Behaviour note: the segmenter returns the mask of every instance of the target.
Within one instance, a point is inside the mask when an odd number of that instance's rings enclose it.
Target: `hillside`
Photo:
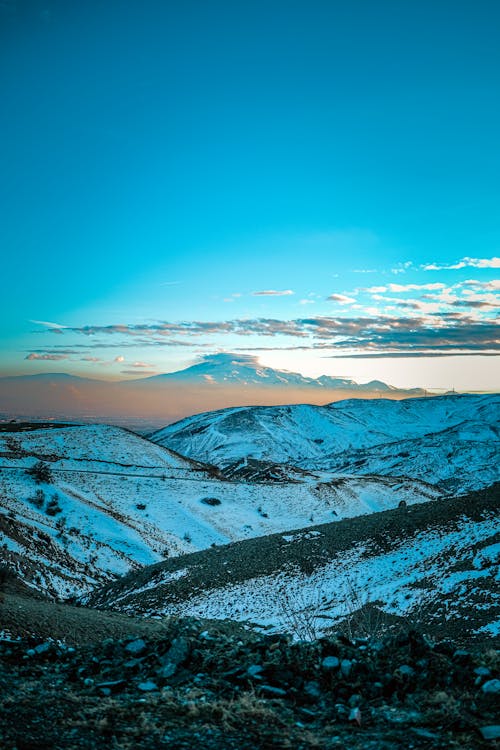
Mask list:
[[[226,481],[209,467],[184,458],[129,431],[103,425],[38,427],[19,425],[19,432],[0,431],[0,542],[3,560],[34,588],[63,597],[88,591],[99,582],[169,557],[238,540],[397,506],[403,498],[408,504],[439,498],[441,493],[421,482],[390,477],[337,478],[332,481],[329,473],[296,472],[294,476],[264,482]],[[49,477],[40,479],[27,472],[41,459],[49,469]]]
[[[439,503],[439,515],[434,504],[422,504],[281,534],[245,541],[172,560],[138,571],[104,587],[89,597],[92,605],[151,617],[169,615],[230,619],[256,623],[272,632],[294,630],[299,637],[318,636],[355,621],[361,630],[379,627],[387,620],[405,621],[431,634],[448,634],[460,639],[470,640],[500,636],[500,601],[498,595],[500,552],[500,483],[491,488]]]
[[[384,399],[339,401],[325,406],[301,405],[232,408],[190,417],[154,433],[150,439],[187,456],[224,468],[250,459],[299,467],[306,470],[326,470],[338,475],[382,475],[418,478],[454,493],[487,486],[500,478],[500,397],[496,395],[460,395],[396,401]]]

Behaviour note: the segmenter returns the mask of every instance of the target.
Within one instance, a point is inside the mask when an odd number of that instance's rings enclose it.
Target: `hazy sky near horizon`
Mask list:
[[[255,2],[130,0],[76,3],[59,0],[0,1],[0,186],[2,267],[3,271],[0,375],[63,371],[98,378],[126,378],[175,370],[215,351],[232,351],[259,355],[264,363],[308,373],[349,375],[362,382],[376,377],[400,386],[493,389],[500,379],[499,353],[500,207],[500,5],[490,0],[384,0]]]

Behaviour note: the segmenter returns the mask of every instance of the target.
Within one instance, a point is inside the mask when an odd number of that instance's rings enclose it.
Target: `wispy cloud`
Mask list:
[[[152,364],[139,361],[134,361],[136,362],[131,363],[130,367],[134,368],[143,369],[151,369],[156,367]]]
[[[345,305],[355,303],[356,299],[343,294],[332,294],[327,297],[328,302],[329,301],[335,302],[341,305]]]
[[[484,258],[477,258],[466,257],[454,263],[448,264],[431,263],[422,265],[421,268],[426,271],[453,270],[457,270],[468,267],[481,268],[500,268],[500,257]]]
[[[446,284],[437,282],[436,283],[422,284],[402,284],[390,283],[385,285],[368,287],[361,290],[368,293],[375,294],[388,292],[397,293],[402,293],[410,291],[426,291],[424,290],[432,291],[446,289]]]
[[[286,296],[293,295],[294,291],[288,289],[286,290],[274,290],[269,290],[256,291],[252,292],[252,296]]]
[[[30,320],[30,322],[35,324],[44,326],[52,329],[53,328],[65,328],[68,326],[54,322],[38,320]]]
[[[25,357],[26,360],[35,361],[56,361],[65,360],[70,358],[68,354],[53,353],[45,353],[41,354],[39,353],[33,352]]]

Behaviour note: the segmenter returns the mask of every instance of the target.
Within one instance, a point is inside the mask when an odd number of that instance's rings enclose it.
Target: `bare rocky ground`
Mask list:
[[[0,642],[0,747],[6,750],[168,750],[199,748],[215,750],[346,748],[361,750],[496,748],[500,743],[500,718],[497,711],[500,693],[499,653],[486,645],[460,649],[452,642],[431,642],[414,631],[404,630],[379,640],[353,642],[340,635],[311,642],[295,642],[285,635],[262,635],[235,623],[177,619],[151,621],[33,598],[19,583],[8,582],[0,609],[4,637]]]

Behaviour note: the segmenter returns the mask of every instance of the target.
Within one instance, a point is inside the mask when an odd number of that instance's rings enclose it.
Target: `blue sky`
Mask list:
[[[467,388],[489,388],[500,380],[497,357],[477,358],[499,350],[498,318],[500,125],[500,5],[489,0],[476,2],[335,2],[132,2],[80,3],[4,0],[0,5],[0,93],[4,115],[0,122],[0,189],[3,283],[0,370],[3,374],[60,371],[111,379],[172,370],[218,350],[260,351],[263,361],[308,373],[354,374],[361,381],[377,376],[399,385],[450,385],[457,380],[457,361]],[[341,360],[332,357],[356,354],[364,358]]]

